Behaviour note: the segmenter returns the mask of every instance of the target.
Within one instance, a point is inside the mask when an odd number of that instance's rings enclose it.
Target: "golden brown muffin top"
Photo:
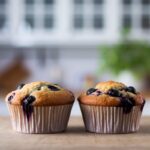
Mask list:
[[[126,87],[123,83],[112,81],[107,81],[105,82],[99,82],[96,86],[95,88],[101,90],[101,91],[106,92],[110,89],[121,89],[125,87]]]
[[[72,92],[63,88],[56,84],[54,84],[47,82],[42,82],[38,81],[40,82],[34,82],[26,84],[22,84],[18,86],[18,88],[14,91],[13,91],[6,96],[6,102],[8,102],[14,105],[28,105],[32,104],[32,106],[46,106],[59,105],[70,104],[74,102],[74,97],[72,93]]]
[[[138,92],[137,92],[135,88],[131,86],[126,86],[125,84],[118,82],[112,81],[108,81],[106,82],[101,82],[99,83],[93,88],[88,89],[86,92],[82,93],[78,99],[82,104],[92,105],[105,106],[119,106],[132,107],[136,105],[142,105],[145,101],[142,95]]]

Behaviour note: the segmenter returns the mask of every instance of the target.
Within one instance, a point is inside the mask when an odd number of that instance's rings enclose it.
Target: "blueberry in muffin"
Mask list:
[[[129,87],[121,83],[116,82],[112,81],[107,81],[109,82],[102,82],[98,84],[97,84],[95,88],[91,88],[84,93],[79,97],[79,101],[84,104],[94,105],[107,106],[115,106],[128,107],[128,109],[129,111],[125,113],[129,113],[133,106],[137,105],[141,105],[141,108],[144,102],[144,98],[142,98],[142,96],[139,92],[138,93],[134,87],[130,86]]]
[[[58,85],[47,82],[42,82],[38,81],[40,82],[34,82],[27,84],[20,84],[15,91],[13,91],[7,95],[6,100],[12,119],[13,124],[13,128],[18,131],[28,133],[48,133],[64,131],[66,128],[72,106],[74,101],[74,97],[73,93],[66,89],[65,89]],[[40,129],[42,124],[44,124],[44,129]],[[55,116],[57,118],[52,118]]]
[[[84,92],[80,95],[78,99],[82,113],[82,114],[86,128],[88,131],[100,133],[124,133],[137,131],[139,127],[139,123],[137,123],[141,115],[145,102],[145,101],[141,93],[136,90],[133,86],[126,86],[125,84],[118,82],[112,81],[108,81],[106,82],[101,82],[96,85],[96,86],[91,88],[85,92]],[[119,125],[113,125],[113,123],[105,122],[108,120],[115,120],[120,123],[117,124]],[[125,121],[126,120],[130,121],[135,119],[135,121],[134,121],[128,125],[122,121],[123,117]],[[106,121],[102,121],[105,117]],[[107,126],[107,130],[103,127]],[[90,123],[90,121],[91,120],[94,122]],[[90,117],[93,116],[93,118]],[[121,121],[118,120],[120,119]]]

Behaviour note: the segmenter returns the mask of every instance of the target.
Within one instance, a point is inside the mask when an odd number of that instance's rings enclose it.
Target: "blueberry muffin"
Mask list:
[[[82,113],[83,118],[86,130],[91,132],[102,133],[123,133],[136,132],[139,128],[139,123],[141,115],[145,102],[145,101],[142,95],[132,86],[126,86],[125,84],[117,82],[111,81],[106,81],[108,82],[103,82],[99,83],[93,88],[88,89],[86,92],[82,93],[78,99]]]
[[[50,133],[61,132],[65,130],[66,129],[74,99],[73,93],[69,91],[56,84],[54,84],[47,82],[34,82],[32,83],[19,85],[17,89],[13,91],[6,96],[6,102],[9,109],[10,114],[13,127],[14,130],[19,131],[25,133]]]

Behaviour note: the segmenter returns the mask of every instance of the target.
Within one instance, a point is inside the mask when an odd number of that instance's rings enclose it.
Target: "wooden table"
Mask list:
[[[89,133],[85,132],[83,123],[82,118],[76,117],[71,117],[70,121],[69,122],[69,126],[67,132],[58,134],[23,134],[12,131],[11,126],[9,119],[10,118],[4,118],[0,117],[0,150],[53,150],[51,149],[59,150],[57,149],[63,150],[67,149],[68,150],[94,150],[98,149],[111,150],[150,150],[150,117],[143,117],[141,121],[141,127],[139,132],[138,133],[126,134],[99,134]]]

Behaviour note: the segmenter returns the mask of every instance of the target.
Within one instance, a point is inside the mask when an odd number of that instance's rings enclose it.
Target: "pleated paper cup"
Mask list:
[[[134,106],[129,113],[124,113],[124,108],[122,107],[112,107],[96,106],[92,106],[88,105],[80,104],[80,106],[84,122],[86,130],[90,132],[99,133],[129,133],[138,131],[139,127],[140,120],[142,112],[141,107],[142,106]]]
[[[72,106],[72,104],[55,106],[42,106],[36,107],[38,106],[33,106],[33,111],[31,114],[30,118],[27,118],[27,117],[23,111],[23,110],[22,106],[7,104],[9,111],[13,129],[16,131],[24,133],[53,133],[62,132],[65,130],[66,130]]]

